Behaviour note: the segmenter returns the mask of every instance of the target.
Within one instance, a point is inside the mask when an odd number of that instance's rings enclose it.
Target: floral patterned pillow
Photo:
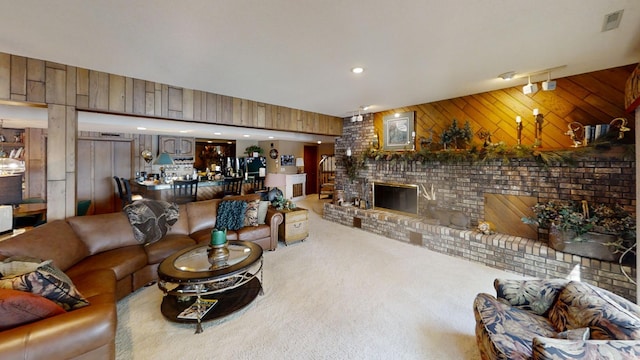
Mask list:
[[[556,300],[557,296],[569,281],[560,279],[541,279],[523,280],[495,279],[494,284],[497,294],[497,298],[506,300],[510,304],[521,309],[531,311],[535,314],[545,316]]]
[[[627,310],[609,297],[604,290],[595,288],[584,283],[571,281],[559,295],[556,304],[549,310],[549,319],[559,331],[563,331],[585,327],[589,327],[591,334],[589,338],[599,340],[640,340],[640,319],[634,313]]]

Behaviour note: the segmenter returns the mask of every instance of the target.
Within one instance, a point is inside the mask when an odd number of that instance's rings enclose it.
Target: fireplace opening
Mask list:
[[[412,185],[374,182],[373,187],[373,208],[375,209],[379,208],[417,215],[418,213],[418,185]]]

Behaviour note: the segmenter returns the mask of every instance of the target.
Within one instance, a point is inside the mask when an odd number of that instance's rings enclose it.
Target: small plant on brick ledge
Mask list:
[[[609,235],[609,240],[601,244],[607,247],[610,247],[614,253],[625,254],[632,251],[636,244],[636,224],[635,217],[618,204],[612,205],[597,203],[555,200],[551,200],[547,202],[538,203],[532,207],[534,217],[523,217],[522,221],[527,224],[533,224],[546,229],[550,229],[550,240],[552,235],[560,235],[563,240],[579,244],[591,242],[593,236],[589,234],[600,234]]]

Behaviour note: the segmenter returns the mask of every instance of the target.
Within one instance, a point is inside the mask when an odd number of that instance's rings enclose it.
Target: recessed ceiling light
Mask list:
[[[220,135],[223,133],[219,132],[214,132],[214,135]]]
[[[268,139],[274,139],[274,137],[272,136],[268,136]]]
[[[187,133],[190,131],[186,130],[181,130],[178,132],[183,133]]]
[[[398,118],[400,115],[400,113],[396,113],[398,112],[394,113],[394,117]]]
[[[363,73],[364,69],[365,68],[359,67],[355,67],[351,69],[351,72],[355,74],[359,74]]]
[[[245,134],[242,136],[247,138],[251,136],[247,134],[246,134]]]
[[[516,74],[514,71],[510,71],[499,75],[498,77],[501,78],[506,81],[506,80],[510,80],[513,79]]]
[[[147,130],[147,128],[145,127],[137,127],[137,130]]]
[[[318,140],[317,143],[318,144],[322,144],[322,141]]]

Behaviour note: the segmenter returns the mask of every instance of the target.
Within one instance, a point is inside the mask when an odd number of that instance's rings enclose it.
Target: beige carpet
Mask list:
[[[280,244],[278,250],[264,254],[264,294],[243,310],[223,319],[205,323],[203,333],[194,335],[194,326],[166,321],[159,311],[162,293],[156,286],[141,289],[118,303],[117,359],[480,359],[475,343],[472,303],[477,292],[493,293],[492,282],[497,277],[522,278],[516,275],[429,251],[423,248],[378,236],[323,220],[320,214],[323,205],[316,197],[310,196],[297,204],[310,209],[310,235],[307,240],[287,246]]]

